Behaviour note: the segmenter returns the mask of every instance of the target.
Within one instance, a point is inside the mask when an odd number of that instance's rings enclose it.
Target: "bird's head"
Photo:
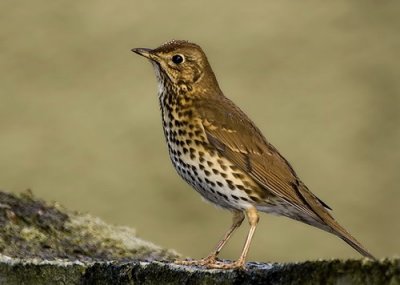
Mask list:
[[[213,72],[209,64],[206,56],[202,49],[196,44],[180,40],[172,40],[155,49],[141,48],[134,48],[132,51],[149,59],[154,67],[158,81],[166,84],[168,80],[169,83],[178,86],[186,86],[186,88],[191,89],[202,86],[205,87],[215,84],[218,86]]]

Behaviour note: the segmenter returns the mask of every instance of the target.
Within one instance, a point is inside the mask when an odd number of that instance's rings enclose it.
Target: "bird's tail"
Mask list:
[[[376,258],[359,242],[347,231],[329,214],[330,217],[328,217],[324,220],[329,227],[330,227],[332,231],[331,232],[336,235],[343,240],[357,251],[362,255],[368,258],[376,260]]]
[[[376,258],[359,242],[347,231],[336,221],[326,208],[319,200],[315,195],[310,192],[304,184],[302,186],[304,187],[301,192],[301,193],[308,205],[313,211],[322,221],[328,228],[324,227],[320,227],[334,234],[343,240],[357,251],[362,255],[368,258],[376,260]]]

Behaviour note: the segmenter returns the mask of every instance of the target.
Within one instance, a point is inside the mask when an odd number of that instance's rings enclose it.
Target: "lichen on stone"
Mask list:
[[[19,195],[7,193],[0,191],[0,254],[16,258],[39,258],[45,260],[63,259],[68,260],[111,260],[144,259],[148,260],[157,259],[174,259],[179,255],[171,250],[167,250],[141,239],[136,236],[135,230],[127,227],[109,225],[98,218],[89,215],[70,211],[55,203],[51,204],[35,198],[30,190]]]
[[[69,211],[57,204],[51,204],[34,198],[31,192],[27,192],[18,196],[0,191],[0,284],[145,284],[270,284],[277,285],[310,284],[333,284],[378,285],[383,284],[400,285],[400,262],[398,258],[375,260],[362,259],[358,260],[332,260],[310,261],[298,263],[247,263],[245,270],[229,270],[207,269],[203,267],[178,265],[169,261],[179,256],[173,251],[161,248],[137,237],[133,229],[126,227],[108,225],[100,219],[86,214]]]

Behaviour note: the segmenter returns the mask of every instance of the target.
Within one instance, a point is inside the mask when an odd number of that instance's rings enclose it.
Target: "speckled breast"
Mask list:
[[[192,114],[188,111],[175,112],[162,107],[163,128],[168,147],[170,157],[175,168],[179,175],[207,200],[223,208],[243,210],[262,202],[261,197],[257,196],[252,189],[258,187],[246,174],[239,170],[233,164],[223,157],[214,149],[209,145],[201,123],[199,119],[190,118]]]

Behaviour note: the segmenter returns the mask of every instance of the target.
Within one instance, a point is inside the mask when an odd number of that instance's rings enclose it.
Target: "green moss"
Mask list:
[[[274,285],[311,284],[356,284],[377,285],[384,284],[395,285],[400,284],[400,259],[386,259],[378,261],[364,260],[349,260],[311,261],[300,263],[279,264],[249,263],[246,270],[209,270],[199,267],[179,266],[172,263],[156,261],[148,262],[141,262],[137,259],[156,260],[170,260],[179,256],[173,251],[163,249],[151,243],[137,238],[134,229],[108,225],[101,220],[86,214],[81,214],[69,211],[56,204],[48,204],[34,198],[30,192],[19,196],[0,192],[0,284],[11,284],[164,284],[270,284]]]
[[[180,266],[168,263],[154,261],[150,262],[93,262],[88,263],[57,261],[50,262],[46,261],[22,261],[4,258],[0,258],[0,275],[7,284],[55,284],[57,280],[61,284],[166,284],[200,284],[204,285],[211,284],[262,284],[281,285],[312,284],[343,285],[347,284],[362,285],[378,285],[383,284],[396,285],[400,284],[400,260],[396,259],[367,262],[363,260],[352,260],[342,261],[338,260],[326,261],[317,261],[287,264],[270,264],[256,263],[248,264],[246,270],[209,270],[197,267]]]
[[[108,225],[100,219],[84,214],[69,211],[56,204],[49,204],[34,198],[30,191],[17,196],[9,193],[0,192],[0,253],[14,258],[39,258],[49,260],[60,258],[72,260],[111,260],[134,259],[173,259],[179,256],[176,252],[163,249],[149,242],[144,241],[137,237],[135,232],[132,228]]]
[[[46,235],[39,230],[37,228],[28,226],[29,227],[23,227],[20,232],[20,237],[26,241],[27,242],[44,242],[46,239]]]

